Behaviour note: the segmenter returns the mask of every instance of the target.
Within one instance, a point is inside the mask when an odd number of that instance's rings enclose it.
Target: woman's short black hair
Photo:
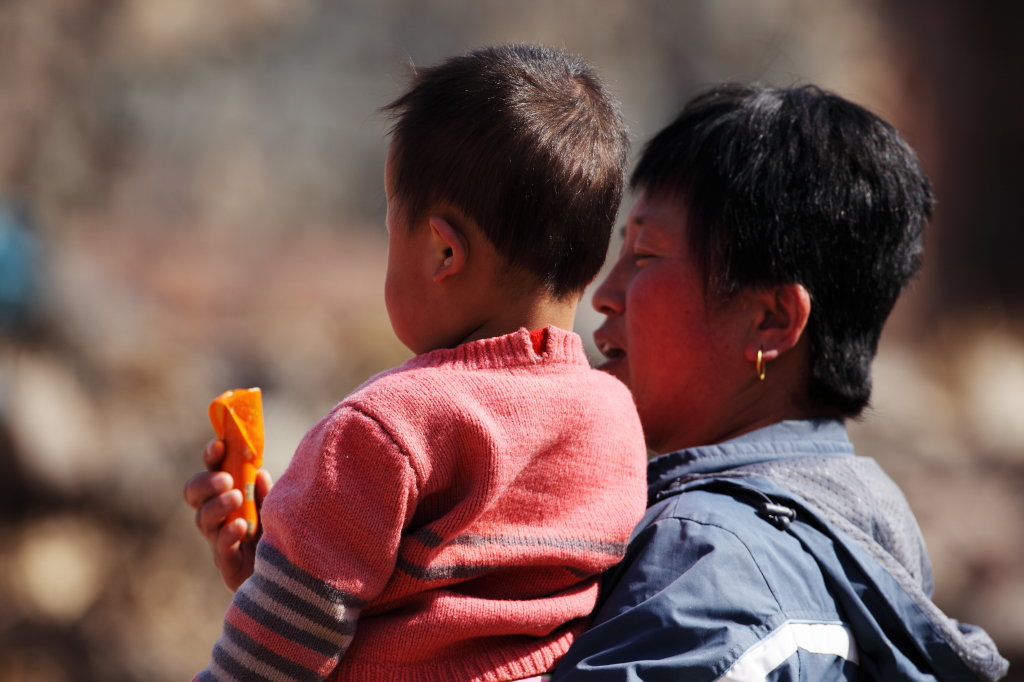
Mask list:
[[[476,223],[511,267],[534,273],[555,297],[577,296],[595,276],[603,263],[622,194],[629,139],[617,103],[587,61],[551,48],[523,45],[505,45],[481,49],[416,72],[409,90],[383,110],[397,119],[393,127],[393,177],[399,201],[410,227],[437,205],[452,207]]]
[[[811,293],[812,310],[808,327],[812,367],[811,396],[820,403],[838,408],[846,416],[857,416],[868,404],[871,388],[870,366],[885,322],[898,296],[921,266],[924,227],[933,209],[932,189],[914,153],[892,126],[858,105],[816,87],[773,88],[727,84],[713,88],[690,102],[673,122],[648,143],[630,181],[633,189],[680,196],[687,204],[690,247],[704,277],[706,294],[721,301],[743,288],[799,282]]]

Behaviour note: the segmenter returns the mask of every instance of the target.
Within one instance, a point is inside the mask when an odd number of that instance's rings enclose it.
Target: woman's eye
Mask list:
[[[655,257],[652,253],[634,251],[632,254],[632,259],[635,264],[641,264],[650,260]]]

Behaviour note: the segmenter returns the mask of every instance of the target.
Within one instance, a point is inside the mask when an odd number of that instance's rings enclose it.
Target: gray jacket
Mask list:
[[[556,682],[575,680],[995,680],[1005,675],[1008,665],[984,630],[948,619],[931,601],[931,569],[918,526],[900,490],[871,459],[856,457],[841,421],[785,421],[720,444],[671,453],[650,462],[650,507],[634,534],[624,562],[609,574],[593,626],[576,641],[555,673]]]

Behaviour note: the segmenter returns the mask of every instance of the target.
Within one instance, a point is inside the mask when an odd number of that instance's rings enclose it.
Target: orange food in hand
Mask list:
[[[209,406],[209,417],[215,433],[225,442],[225,454],[221,469],[233,477],[234,487],[243,493],[243,506],[228,516],[227,523],[243,517],[247,524],[246,539],[252,538],[257,531],[258,517],[255,496],[255,486],[256,472],[261,468],[264,443],[264,431],[261,392],[259,388],[229,390],[214,399]]]

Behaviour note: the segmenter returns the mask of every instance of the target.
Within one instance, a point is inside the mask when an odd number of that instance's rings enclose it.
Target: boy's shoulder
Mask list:
[[[544,390],[558,391],[561,385],[566,392],[592,391],[596,393],[609,392],[618,399],[630,395],[628,389],[620,380],[590,365],[581,338],[574,332],[549,327],[548,346],[539,353],[529,350],[529,333],[524,330],[504,336],[478,340],[452,348],[444,348],[414,356],[402,364],[379,373],[366,380],[349,395],[345,402],[356,401],[397,394],[411,399],[413,390],[454,391],[476,388],[485,391],[493,386],[544,385]]]
[[[417,356],[400,365],[373,376],[357,388],[336,407],[340,417],[346,410],[354,410],[395,429],[440,427],[448,423],[476,422],[498,418],[501,422],[513,416],[536,418],[539,413],[567,415],[565,426],[618,432],[625,430],[636,440],[642,441],[642,430],[630,390],[615,377],[590,366],[578,336],[571,332],[560,332],[559,340],[564,342],[568,352],[544,353],[530,357],[520,354],[507,363],[467,358],[466,349],[461,347]]]
[[[416,363],[414,358],[407,363],[381,372],[364,381],[343,400],[342,404],[353,406],[366,406],[397,401],[409,406],[420,404],[435,406],[449,402],[473,401],[485,397],[515,400],[532,396],[539,400],[557,395],[575,402],[633,406],[632,395],[626,385],[615,377],[603,371],[587,366],[546,363],[501,367],[472,367],[458,362]]]

